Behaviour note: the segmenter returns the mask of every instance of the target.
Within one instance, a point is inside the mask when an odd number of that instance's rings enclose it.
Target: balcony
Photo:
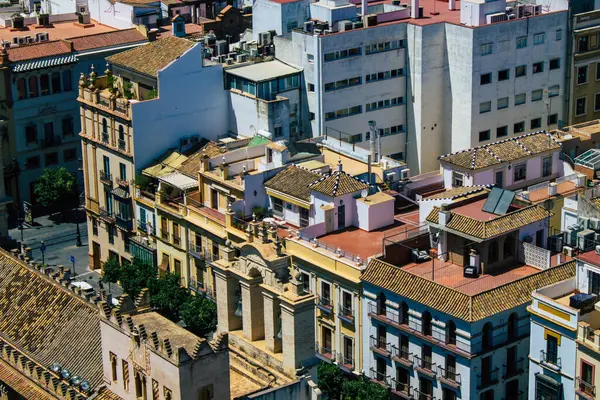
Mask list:
[[[408,326],[408,320],[402,320],[399,313],[385,308],[379,308],[376,304],[370,303],[369,306],[369,316],[385,323],[386,323],[398,326],[403,325]]]
[[[374,382],[386,387],[390,387],[391,385],[391,380],[390,376],[383,373],[379,372],[372,368],[371,367],[370,372],[371,380]]]
[[[332,313],[333,309],[332,303],[330,298],[321,296],[319,295],[317,298],[317,308],[327,313]]]
[[[118,146],[119,150],[120,150],[124,152],[126,151],[126,144],[125,140],[119,139],[118,142]]]
[[[385,357],[390,357],[391,353],[391,347],[389,343],[388,344],[385,337],[383,337],[377,338],[373,336],[370,336],[370,349],[375,352]]]
[[[429,394],[419,390],[415,389],[413,389],[412,398],[416,400],[438,400],[432,395],[434,394]]]
[[[410,387],[408,382],[401,382],[392,377],[391,382],[391,392],[395,395],[401,398],[409,400],[413,399],[411,387]]]
[[[110,135],[108,133],[104,132],[101,135],[101,140],[104,144],[108,145],[110,141]]]
[[[336,357],[336,361],[338,365],[338,367],[347,372],[352,372],[354,369],[354,361],[352,357],[353,356],[347,357],[340,353],[337,353]]]
[[[438,365],[439,381],[447,385],[458,389],[461,385],[461,377],[459,373],[456,373],[456,367],[450,367],[444,368]]]
[[[576,388],[575,393],[581,398],[592,400],[596,399],[596,395],[595,386],[587,382],[580,377],[576,377]]]
[[[477,375],[477,389],[484,389],[494,385],[498,382],[499,369],[497,368],[490,371],[484,371],[479,375]]]
[[[350,324],[354,324],[354,320],[353,311],[351,307],[344,307],[343,305],[339,304],[338,305],[338,316],[341,320],[346,322]]]
[[[416,369],[420,372],[424,374],[433,378],[436,374],[436,364],[432,362],[432,360],[430,356],[421,357],[417,356],[413,356],[413,361]]]
[[[202,250],[202,246],[191,241],[190,241],[188,245],[188,254],[195,258],[204,260],[204,255]]]
[[[544,350],[540,350],[540,360],[542,363],[550,368],[559,371],[562,367],[562,365],[561,358],[557,356],[557,351],[554,351],[548,352]]]
[[[129,215],[125,215],[117,213],[115,216],[116,224],[119,228],[130,231],[133,230],[133,220],[131,216]]]
[[[101,182],[112,187],[113,182],[112,180],[112,176],[110,173],[103,171],[105,170],[100,170],[99,173],[99,178]]]
[[[120,177],[116,177],[115,180],[116,184],[124,188],[128,188],[129,186],[129,181],[125,179],[121,179]]]
[[[156,236],[156,228],[147,222],[138,220],[137,223],[137,230],[141,232],[155,236]]]
[[[413,364],[412,359],[412,354],[408,352],[408,348],[407,347],[403,347],[399,348],[393,345],[392,346],[392,358],[393,360],[410,368]]]
[[[522,357],[520,358],[516,362],[505,364],[503,365],[504,369],[503,378],[505,379],[509,379],[515,376],[522,374],[524,371],[524,365],[525,361]]]
[[[103,207],[99,207],[99,218],[104,221],[108,223],[114,224],[116,221],[113,213],[105,208]]]
[[[317,358],[330,363],[334,361],[335,359],[335,353],[332,349],[321,346],[318,341],[316,344],[316,354]]]

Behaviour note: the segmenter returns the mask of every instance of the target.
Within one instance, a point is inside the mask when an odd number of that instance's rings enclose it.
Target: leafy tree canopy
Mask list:
[[[217,324],[217,311],[216,304],[205,296],[201,295],[191,296],[192,297],[182,306],[180,315],[186,326],[190,331],[199,336],[205,337],[210,333],[216,330]]]
[[[34,192],[37,200],[42,206],[62,210],[66,210],[77,205],[78,197],[77,183],[74,175],[68,171],[63,167],[47,168],[36,183],[34,187]]]

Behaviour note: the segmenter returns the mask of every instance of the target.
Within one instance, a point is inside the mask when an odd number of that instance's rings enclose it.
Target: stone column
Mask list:
[[[280,309],[278,295],[265,291],[263,292],[264,306],[264,319],[265,343],[267,350],[276,353],[281,352],[282,342],[277,336],[280,328]]]
[[[265,327],[262,290],[259,285],[260,283],[260,279],[248,282],[241,282],[243,313],[243,333],[245,338],[252,341],[264,339],[265,337]]]
[[[237,280],[226,272],[215,270],[215,282],[217,297],[217,303],[218,323],[217,332],[225,332],[242,329],[242,319],[234,314],[238,304],[238,299],[236,292],[238,285]]]
[[[315,357],[315,325],[314,296],[305,296],[301,298],[293,300],[283,297],[281,298],[282,336],[282,351],[285,356],[283,360],[283,365],[286,372],[290,374],[295,374],[296,369],[300,368],[303,362]]]

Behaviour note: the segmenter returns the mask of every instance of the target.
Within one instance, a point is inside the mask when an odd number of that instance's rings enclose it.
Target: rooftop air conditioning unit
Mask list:
[[[11,47],[11,43],[8,41],[3,41],[2,44],[2,48],[7,49],[9,49]]]
[[[314,28],[314,22],[312,21],[308,21],[304,22],[304,31],[310,33],[312,33]]]
[[[258,56],[258,49],[256,48],[250,48],[250,55],[251,57],[255,57]]]
[[[19,37],[16,37],[16,36],[12,38],[12,40],[13,44],[18,45],[19,43]]]
[[[36,36],[36,41],[39,42],[48,41],[49,39],[49,35],[47,32],[43,32],[41,33],[37,33]]]
[[[339,21],[338,24],[338,30],[339,32],[343,32],[352,30],[352,22],[347,20],[343,21]]]
[[[314,29],[313,32],[314,35],[320,35],[322,34],[322,30],[320,29]]]
[[[477,267],[473,266],[465,266],[464,269],[463,276],[466,278],[477,278],[478,276],[478,274]]]
[[[535,5],[531,5],[532,13],[534,15],[540,15],[542,12],[542,6],[541,4],[537,4]]]
[[[241,63],[245,62],[246,60],[246,55],[244,54],[238,54],[236,57],[236,62]]]
[[[578,241],[577,246],[580,250],[587,251],[593,248],[595,244],[595,232],[591,230],[586,229],[577,233],[577,237]]]
[[[363,23],[360,21],[356,22],[353,22],[352,25],[352,29],[359,29],[363,28]]]
[[[564,246],[563,249],[563,254],[564,254],[570,257],[573,257],[574,252],[572,247],[568,246]]]
[[[267,45],[271,43],[271,36],[270,32],[263,32],[259,34],[259,44],[265,46],[263,45]]]
[[[216,62],[220,62],[220,58],[218,57],[211,57],[211,61]]]
[[[578,221],[578,226],[579,224],[582,228],[583,229],[587,229],[589,225],[589,218],[587,217],[580,217]]]
[[[508,20],[508,16],[506,13],[502,12],[500,13],[490,14],[486,16],[486,19],[488,24],[492,23],[496,23]]]
[[[401,170],[401,175],[400,173],[401,180],[405,180],[409,179],[410,175],[410,169],[403,169],[405,170]]]
[[[333,31],[329,29],[325,29],[324,31],[323,29],[323,34],[326,35],[333,33],[331,32]]]
[[[227,53],[228,52],[228,48],[227,41],[223,40],[217,40],[215,44],[215,48],[217,52],[217,55],[222,55]]]
[[[19,45],[26,44],[27,42],[27,37],[19,37],[18,39],[18,43]]]
[[[227,56],[225,55],[219,55],[219,62],[221,63],[225,63],[227,58]]]
[[[589,229],[592,229],[596,231],[600,230],[600,219],[596,218],[590,218],[588,225]]]
[[[512,20],[516,19],[516,15],[513,13],[512,13],[508,15],[508,20]]]
[[[225,63],[226,61],[227,65],[232,65],[234,63],[234,59],[232,58],[226,58]]]

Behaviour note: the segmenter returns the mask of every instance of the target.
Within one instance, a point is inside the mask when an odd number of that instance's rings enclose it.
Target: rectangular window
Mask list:
[[[508,107],[509,99],[508,97],[503,97],[505,98],[499,98],[497,101],[497,109],[503,109]]]
[[[492,45],[490,42],[489,44],[485,44],[481,45],[481,55],[484,56],[491,54],[492,54]]]
[[[531,98],[532,101],[537,101],[542,100],[543,94],[543,90],[541,89],[536,90],[532,91]]]
[[[488,102],[484,102],[480,103],[480,111],[479,109],[480,114],[486,113],[491,111],[491,101],[486,101]]]
[[[522,94],[516,94],[515,97],[515,106],[519,105],[527,103],[526,102],[526,94],[524,93],[520,93]]]
[[[524,121],[522,121],[514,124],[513,131],[514,134],[520,133],[524,132],[524,128],[525,124]]]
[[[581,392],[592,395],[594,394],[594,366],[582,360],[581,361],[581,375],[580,373],[582,384],[579,385],[579,392]]]
[[[527,47],[527,42],[528,38],[526,36],[524,37],[518,37],[516,40],[516,48],[519,49]]]
[[[45,156],[45,165],[46,167],[56,165],[58,164],[58,154],[57,152],[53,152],[51,153],[47,153]]]
[[[96,218],[94,217],[92,217],[92,232],[94,236],[98,236],[98,223]]]
[[[52,92],[53,94],[62,92],[61,91],[61,84],[60,73],[58,72],[53,72],[51,76],[51,82]]]
[[[576,116],[585,115],[587,111],[587,97],[581,97],[577,99],[576,100]]]
[[[27,145],[35,143],[37,143],[37,126],[35,125],[29,125],[25,127],[25,131],[26,141]]]
[[[560,93],[560,86],[558,85],[553,85],[548,88],[548,96],[551,97],[555,97],[559,95]]]
[[[62,119],[62,134],[64,137],[73,136],[74,134],[74,121],[72,117],[67,117]]]
[[[62,79],[63,91],[67,92],[72,90],[71,70],[67,70],[69,71],[63,71],[62,75]]]
[[[552,174],[552,156],[547,156],[549,157],[544,157],[542,160],[542,177],[546,177]]]
[[[527,72],[527,66],[525,65],[520,65],[522,66],[517,66],[515,69],[515,76],[517,77],[521,77],[526,76]]]
[[[121,180],[125,181],[127,180],[126,165],[122,163],[119,163],[119,167],[120,177]]]
[[[26,163],[25,168],[28,170],[36,169],[40,167],[40,157],[38,156],[34,156],[26,159],[25,162]]]
[[[508,135],[508,128],[507,126],[497,127],[496,134],[497,138],[499,138],[504,137]]]
[[[542,62],[535,62],[537,63],[533,63],[532,69],[532,73],[535,74],[543,72],[544,68],[544,63]]]
[[[522,163],[513,167],[514,173],[514,180],[515,182],[526,179],[526,163]]]
[[[324,56],[324,61],[327,62],[333,61],[346,58],[357,56],[361,55],[361,49],[360,47],[358,48],[354,48],[337,51],[330,53],[326,53]]]
[[[309,274],[305,272],[301,272],[301,278],[303,286],[303,290],[305,293],[309,293],[311,292],[310,285],[310,276]]]
[[[558,58],[554,58],[556,59],[551,59],[549,62],[549,69],[552,70],[559,69],[560,67],[560,59]]]
[[[537,129],[541,128],[541,117],[539,117],[531,120],[530,125],[531,129]]]
[[[484,85],[489,84],[492,82],[492,74],[490,73],[485,73],[487,74],[482,74],[480,77],[480,85]]]
[[[309,83],[308,86],[308,90],[309,92],[313,92],[315,91],[315,87],[314,84]]]
[[[557,29],[556,31],[555,40],[558,41],[562,40],[562,29]]]
[[[539,45],[544,44],[545,40],[545,33],[537,33],[539,34],[534,34],[534,36],[533,41],[534,45]]]
[[[583,84],[587,83],[588,79],[588,67],[586,64],[585,66],[581,66],[577,68],[577,84]]]
[[[547,124],[550,125],[554,125],[558,123],[558,114],[552,114],[548,116],[547,120]]]
[[[481,142],[485,141],[490,140],[490,130],[486,130],[484,131],[480,131],[479,134],[479,142]]]
[[[114,228],[112,225],[108,224],[107,225],[107,230],[109,242],[110,244],[114,244]]]
[[[50,78],[48,74],[42,74],[40,77],[40,92],[41,96],[49,95],[50,93]]]
[[[546,342],[546,359],[543,361],[556,365],[558,361],[558,338],[552,335],[547,335]]]
[[[452,186],[455,187],[460,187],[464,186],[464,175],[461,173],[454,171],[453,170],[452,177]]]
[[[509,69],[505,69],[498,72],[498,81],[502,81],[510,79],[509,78]]]
[[[65,162],[69,162],[74,161],[77,157],[77,153],[75,148],[70,148],[72,149],[65,149],[63,153],[63,157]]]
[[[588,270],[588,293],[591,294],[600,295],[600,274],[597,273],[592,271]]]
[[[596,93],[595,95],[594,110],[595,111],[600,111],[600,93]]]

